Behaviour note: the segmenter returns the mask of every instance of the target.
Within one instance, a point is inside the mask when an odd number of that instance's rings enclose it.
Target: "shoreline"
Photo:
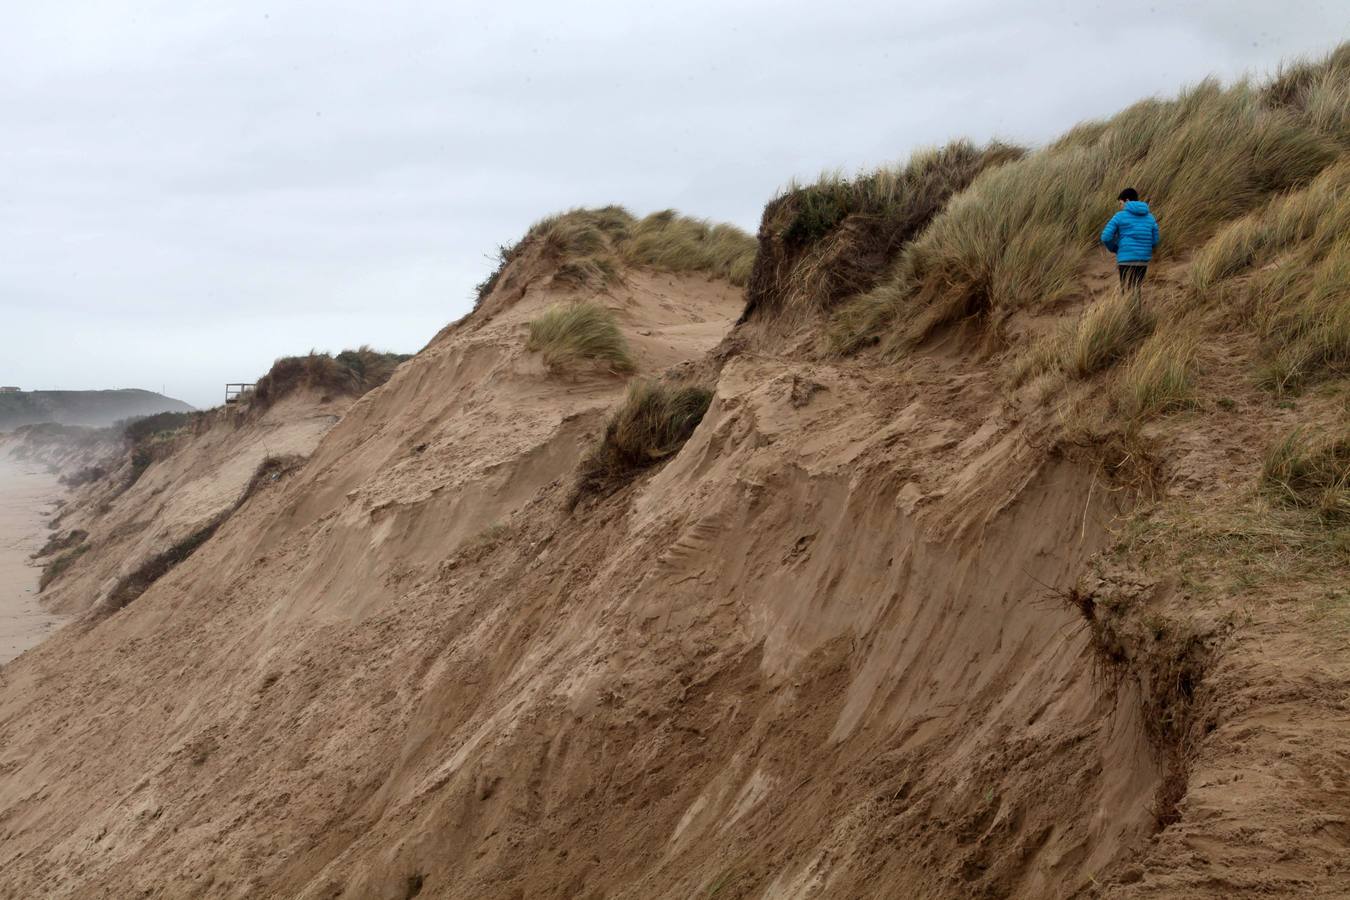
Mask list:
[[[0,667],[53,634],[67,618],[44,611],[38,600],[38,584],[42,569],[29,557],[45,544],[48,531],[46,524],[52,513],[51,505],[62,490],[57,477],[38,464],[20,462],[0,456]]]

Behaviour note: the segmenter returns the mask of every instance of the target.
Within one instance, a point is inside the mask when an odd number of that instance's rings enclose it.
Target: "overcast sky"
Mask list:
[[[722,0],[660,3],[515,0],[437,2],[152,2],[3,0],[0,58],[0,382],[30,389],[145,386],[203,406],[219,403],[224,381],[253,380],[279,355],[360,345],[411,352],[470,307],[472,287],[491,267],[490,252],[551,210],[618,202],[640,213],[669,207],[755,229],[762,204],[790,177],[891,163],[918,146],[963,136],[1043,143],[1081,119],[1106,115],[1143,96],[1169,93],[1210,73],[1229,78],[1271,70],[1283,57],[1328,51],[1348,31],[1345,2],[1233,0],[1116,3],[898,0],[847,3]]]

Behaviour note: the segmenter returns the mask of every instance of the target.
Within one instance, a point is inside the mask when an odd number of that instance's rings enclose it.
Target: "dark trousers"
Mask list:
[[[1118,272],[1121,286],[1125,288],[1137,288],[1143,284],[1147,270],[1147,265],[1118,265]]]

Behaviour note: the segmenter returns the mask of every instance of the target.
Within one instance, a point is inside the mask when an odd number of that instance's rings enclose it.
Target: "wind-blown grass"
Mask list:
[[[1115,193],[1126,183],[1137,187],[1158,213],[1163,231],[1162,258],[1183,253],[1206,239],[1220,223],[1253,208],[1274,193],[1306,184],[1335,159],[1342,148],[1301,113],[1264,99],[1261,90],[1245,82],[1226,89],[1209,80],[1171,100],[1147,100],[1131,107],[1106,122],[1081,125],[1042,151],[988,171],[949,203],[919,238],[907,246],[889,273],[871,290],[847,303],[835,324],[837,344],[847,350],[880,338],[894,353],[921,340],[938,327],[975,315],[996,325],[1017,309],[1052,305],[1074,292],[1086,255],[1096,247],[1098,232],[1115,209]]]
[[[1310,255],[1320,256],[1350,230],[1350,160],[1344,160],[1326,169],[1305,188],[1277,198],[1265,207],[1226,225],[1195,255],[1188,273],[1188,287],[1195,297],[1202,298],[1223,281],[1252,268],[1268,264],[1287,251],[1298,247]]]
[[[1344,160],[1330,167],[1304,189],[1282,196],[1261,209],[1226,226],[1196,254],[1187,283],[1192,303],[1232,309],[1245,324],[1252,325],[1264,342],[1267,360],[1261,375],[1262,384],[1278,392],[1293,390],[1318,377],[1350,371],[1350,160]]]
[[[1031,377],[1057,370],[1078,378],[1087,378],[1118,363],[1154,331],[1155,317],[1143,305],[1138,294],[1132,291],[1114,290],[1088,307],[1074,324],[1061,327],[1033,344],[1015,359],[1013,369],[1013,383],[1019,384]]]
[[[1109,367],[1125,357],[1137,344],[1151,334],[1154,326],[1154,319],[1144,308],[1137,293],[1128,291],[1115,291],[1088,308],[1078,323],[1067,343],[1065,369],[1080,377],[1086,377]]]
[[[739,286],[746,285],[755,256],[755,240],[735,226],[680,216],[673,210],[665,210],[650,215],[633,224],[619,245],[620,254],[628,263],[673,272],[705,272]]]
[[[674,454],[692,434],[711,404],[712,392],[698,385],[668,385],[640,379],[630,386],[626,399],[609,421],[601,443],[582,461],[575,496],[600,492],[625,480],[633,474]]]
[[[1262,476],[1263,484],[1281,501],[1292,506],[1316,510],[1323,519],[1330,523],[1350,523],[1350,428],[1333,437],[1316,437],[1299,428],[1268,450],[1264,460]]]
[[[611,372],[619,373],[632,371],[635,367],[627,342],[619,329],[613,312],[598,304],[586,300],[552,305],[529,324],[528,350],[541,353],[545,364],[550,370],[561,371],[582,363],[593,363]]]
[[[906,242],[914,238],[952,196],[969,185],[981,171],[1021,157],[1025,150],[995,141],[983,148],[959,140],[941,148],[917,152],[902,166],[880,169],[851,178],[831,173],[808,185],[793,184],[766,206],[760,229],[760,241],[748,292],[748,313],[757,309],[794,310],[830,307],[848,295],[869,289]]]
[[[1192,389],[1199,340],[1189,331],[1172,329],[1156,333],[1143,344],[1120,373],[1113,388],[1115,405],[1127,419],[1137,421],[1157,415],[1184,409],[1193,404]]]
[[[497,268],[476,289],[476,307],[498,286],[511,264],[532,248],[553,266],[553,284],[572,287],[602,287],[620,280],[622,264],[678,273],[702,272],[740,286],[745,285],[755,253],[755,239],[734,226],[682,216],[669,209],[638,219],[622,206],[613,205],[594,209],[575,209],[537,221],[517,245],[499,248]]]

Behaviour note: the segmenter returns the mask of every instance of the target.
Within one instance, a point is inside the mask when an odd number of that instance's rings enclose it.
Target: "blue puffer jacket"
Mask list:
[[[1121,264],[1129,262],[1148,262],[1160,239],[1159,227],[1144,201],[1127,201],[1123,209],[1115,214],[1107,224],[1100,237],[1106,248],[1117,255],[1117,262]]]

